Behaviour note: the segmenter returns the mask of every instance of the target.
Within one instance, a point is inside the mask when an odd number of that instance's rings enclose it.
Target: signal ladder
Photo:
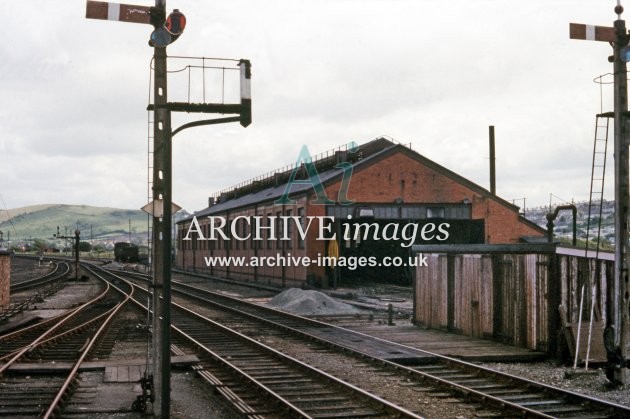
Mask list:
[[[591,229],[597,219],[596,236],[596,259],[599,255],[601,227],[603,206],[603,201],[604,183],[606,166],[607,148],[610,121],[615,115],[611,112],[606,113],[601,113],[596,115],[591,177],[586,236],[586,251],[588,251],[588,245],[591,234]]]

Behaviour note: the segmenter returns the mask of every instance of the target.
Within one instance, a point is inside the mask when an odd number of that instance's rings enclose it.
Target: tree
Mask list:
[[[42,239],[37,239],[37,238],[33,240],[33,243],[31,247],[35,252],[44,252],[46,251],[48,247],[46,241]]]

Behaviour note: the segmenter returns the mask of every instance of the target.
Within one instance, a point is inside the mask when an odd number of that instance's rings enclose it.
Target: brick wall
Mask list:
[[[358,203],[371,204],[391,204],[400,200],[405,203],[450,204],[460,204],[466,200],[472,206],[472,219],[485,219],[485,243],[517,243],[521,236],[544,236],[543,231],[522,220],[516,207],[492,195],[486,190],[402,147],[401,150],[355,168],[350,181],[347,198]],[[219,276],[287,285],[296,285],[308,279],[321,283],[326,277],[326,268],[313,265],[309,267],[278,267],[264,266],[257,268],[220,267],[208,268],[204,262],[204,256],[259,256],[292,255],[297,257],[307,255],[313,258],[326,255],[326,241],[316,239],[320,219],[314,219],[303,248],[298,247],[296,228],[292,233],[292,245],[282,241],[276,241],[269,244],[264,240],[262,245],[242,242],[238,244],[233,241],[226,247],[225,242],[211,246],[209,242],[195,241],[181,241],[182,234],[186,233],[188,226],[179,224],[177,266],[182,268]],[[292,198],[297,200],[297,204],[278,206],[271,201],[256,203],[249,207],[215,214],[230,219],[240,216],[263,216],[265,220],[270,215],[298,215],[298,210],[302,208],[307,216],[326,216],[326,206],[309,203],[317,197],[312,189],[310,195]],[[337,202],[342,179],[325,187],[327,198]],[[204,233],[206,232],[207,216],[197,218]]]
[[[10,302],[10,281],[11,259],[10,253],[4,251],[0,251],[0,310],[8,309]]]
[[[477,188],[469,187],[434,168],[428,167],[412,157],[402,153],[396,153],[368,166],[354,171],[349,186],[348,199],[366,203],[393,203],[400,198],[406,203],[461,203],[466,199],[472,203],[472,219],[486,219],[486,243],[517,243],[520,236],[544,236],[543,232],[520,218],[517,208],[502,200],[492,196],[488,191],[482,191]],[[342,181],[340,181],[325,188],[329,199],[336,199]]]

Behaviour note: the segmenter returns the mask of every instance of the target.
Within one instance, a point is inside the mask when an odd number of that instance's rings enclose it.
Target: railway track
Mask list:
[[[379,397],[372,394],[380,394],[379,387],[363,388],[365,383],[353,377],[370,374],[382,377],[381,384],[391,377],[404,379],[404,386],[419,392],[456,395],[460,399],[491,409],[484,413],[502,416],[603,418],[630,417],[630,409],[583,395],[561,390],[454,359],[411,348],[324,323],[252,304],[196,287],[173,282],[173,294],[197,304],[204,316],[178,304],[173,305],[173,329],[178,345],[196,353],[201,361],[194,369],[218,393],[233,404],[238,412],[247,417],[357,417],[363,415],[381,417],[416,417],[421,410],[398,400],[394,403],[385,395]],[[131,276],[126,272],[102,279],[111,288],[119,287],[115,298],[111,296],[92,304],[92,309],[103,308],[98,327],[85,326],[79,315],[66,315],[32,326],[30,338],[0,336],[0,374],[8,368],[4,366],[23,349],[29,348],[17,358],[27,362],[42,362],[61,359],[68,353],[77,353],[71,373],[64,377],[53,375],[44,383],[22,382],[19,376],[4,374],[0,379],[0,415],[39,415],[50,417],[60,413],[76,384],[76,375],[81,362],[86,358],[99,338],[80,330],[89,330],[103,336],[105,319],[112,319],[123,306],[122,300],[132,294],[131,286],[125,285],[123,276]],[[270,337],[282,343],[281,350],[295,354],[289,358],[273,345],[260,344]],[[147,291],[135,290],[133,301],[139,305],[146,299]],[[378,347],[382,356],[375,356],[362,349]],[[349,375],[334,366],[340,363],[355,373]],[[7,342],[23,340],[10,348]],[[60,341],[66,341],[69,346],[61,349]],[[65,325],[52,327],[57,322]]]
[[[35,292],[27,293],[18,299],[19,302],[15,302],[6,310],[0,313],[0,323],[6,321],[10,318],[26,309],[31,305],[56,292],[64,286],[64,280],[71,269],[67,262],[55,262],[55,267],[51,272],[36,278],[18,282],[11,282],[10,289],[11,294],[35,290]]]
[[[327,418],[366,417],[384,418],[397,417],[420,417],[414,413],[389,402],[293,358],[178,304],[173,303],[171,309],[172,329],[180,345],[185,346],[199,357],[201,361],[195,368],[199,376],[230,403],[240,415],[247,417],[280,417]],[[133,301],[142,306],[145,298],[141,296]]]
[[[10,287],[11,292],[13,293],[49,285],[65,277],[70,271],[69,263],[61,261],[62,262],[55,262],[54,269],[50,272],[37,278],[16,282],[11,282]]]
[[[82,305],[63,314],[11,333],[0,336],[0,389],[0,415],[17,417],[32,416],[48,418],[60,413],[64,403],[69,397],[76,386],[78,372],[82,362],[88,357],[98,339],[103,336],[109,323],[124,306],[132,294],[132,285],[128,283],[126,291],[103,280],[103,288],[99,294]],[[18,363],[31,363],[45,367],[64,362],[71,366],[65,373],[53,372],[46,375],[46,380],[33,380],[30,376],[11,373],[10,368]]]
[[[179,296],[211,310],[210,314],[228,328],[246,333],[253,338],[262,338],[269,335],[269,329],[275,330],[274,339],[285,344],[291,339],[297,345],[301,346],[298,352],[304,353],[305,347],[303,340],[308,338],[310,352],[326,353],[325,357],[310,357],[308,361],[337,356],[342,353],[347,357],[345,362],[352,363],[354,372],[364,369],[367,373],[374,373],[376,367],[381,375],[394,374],[406,377],[409,385],[431,391],[447,391],[467,401],[478,403],[507,414],[525,417],[544,417],[617,418],[630,417],[630,408],[598,399],[496,371],[466,362],[376,338],[357,332],[247,302],[200,288],[173,281],[173,292]],[[365,352],[366,347],[382,347],[376,351],[386,356],[375,356]]]

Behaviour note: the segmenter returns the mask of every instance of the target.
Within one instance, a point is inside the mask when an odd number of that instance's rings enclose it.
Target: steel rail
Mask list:
[[[172,307],[184,311],[188,315],[210,324],[223,333],[245,342],[249,345],[259,348],[273,356],[291,364],[295,367],[307,371],[311,374],[315,374],[336,385],[343,387],[368,401],[368,405],[377,406],[378,409],[384,409],[384,413],[401,417],[420,418],[421,416],[366,391],[356,386],[341,380],[334,376],[287,355],[242,334],[230,329],[179,304],[172,302]],[[300,417],[309,418],[310,415],[255,378],[204,345],[195,338],[189,335],[177,326],[172,324],[171,328],[194,344],[211,357],[264,391],[268,395]],[[144,307],[143,303],[133,299],[135,303]],[[108,270],[111,275],[119,276],[112,272]],[[120,272],[123,276],[129,272]],[[142,289],[142,291],[148,293],[149,291]]]
[[[48,337],[43,340],[38,342],[38,344],[30,349],[27,353],[31,352],[39,347],[58,340],[64,337],[75,333],[89,326],[93,323],[101,319],[102,317],[107,316],[108,312],[105,312],[93,318],[72,328],[58,334]],[[12,357],[16,354],[22,350],[19,349],[0,358],[0,362],[4,360]]]
[[[284,362],[288,362],[312,374],[318,375],[335,384],[348,389],[355,393],[357,393],[379,408],[384,408],[387,413],[407,417],[418,418],[419,416],[412,412],[349,383],[345,382],[334,376],[311,366],[295,358],[291,357],[234,330],[176,303],[172,303],[172,305],[190,315],[199,319],[226,334],[247,343],[249,345],[259,348]],[[226,360],[224,362],[229,365],[245,377],[255,383],[267,392],[282,401],[285,405],[295,409],[295,413],[309,417],[309,415],[305,413],[290,402],[251,376]],[[219,355],[208,350],[215,358],[221,359]],[[175,327],[174,328],[180,333],[185,333]]]
[[[219,294],[205,289],[173,281],[175,285],[192,289],[232,302],[231,306],[215,302],[190,294],[190,297],[199,299],[233,313],[241,315],[308,338],[312,340],[323,342],[328,346],[338,348],[364,358],[370,359],[411,375],[417,376],[437,382],[442,386],[450,387],[458,393],[469,397],[473,396],[477,399],[502,408],[509,408],[526,416],[549,418],[554,417],[543,412],[503,399],[499,396],[494,396],[437,376],[370,355],[355,349],[307,332],[238,309],[234,306],[238,305],[250,307],[297,321],[304,322],[321,327],[329,327],[369,339],[378,340],[399,347],[424,353],[447,365],[486,375],[491,375],[505,381],[509,381],[523,387],[536,388],[538,392],[551,393],[556,397],[565,398],[578,402],[584,402],[595,405],[599,409],[609,409],[614,411],[621,417],[630,415],[630,408],[617,404],[568,390],[561,389],[531,380],[487,368],[454,358],[419,349],[337,326],[285,312],[269,307],[252,304],[223,294]],[[176,293],[181,291],[173,289]]]
[[[0,366],[0,375],[16,362],[26,353],[30,351],[40,344],[44,340],[48,338],[54,331],[63,326],[75,316],[94,303],[105,297],[109,290],[109,284],[107,284],[106,288],[103,292],[93,299],[83,304],[75,309],[67,316],[62,319],[38,337],[32,342],[30,344],[26,345],[10,359],[4,364]]]
[[[228,301],[230,305],[218,303],[190,293],[189,298],[194,298],[240,315],[263,322],[291,333],[300,335],[327,345],[388,366],[424,380],[428,379],[437,383],[441,386],[450,388],[456,393],[485,402],[489,405],[513,410],[526,417],[554,417],[543,412],[467,386],[421,371],[383,359],[374,357],[361,351],[304,331],[237,309],[235,305],[242,305],[269,312],[275,315],[320,327],[330,327],[369,339],[377,340],[399,347],[420,352],[432,357],[444,365],[478,374],[478,378],[486,379],[490,376],[504,384],[510,383],[515,387],[534,389],[541,396],[555,397],[563,400],[565,404],[584,403],[600,410],[609,410],[615,412],[615,416],[622,417],[630,416],[630,408],[614,403],[568,390],[562,389],[538,382],[476,365],[457,359],[412,347],[337,326],[330,325],[317,320],[306,318],[272,308],[248,303],[236,298],[173,280],[174,292],[183,293],[174,287],[184,287]],[[138,273],[134,273],[135,277],[147,281],[146,276]]]
[[[55,270],[44,275],[36,278],[18,282],[10,284],[10,289],[11,293],[16,292],[24,291],[30,289],[47,285],[58,280],[69,273],[70,268],[67,262],[59,262],[61,263],[56,263]],[[62,268],[62,264],[65,268],[65,272],[59,272]]]
[[[403,372],[413,376],[420,377],[424,380],[428,379],[442,386],[449,387],[457,392],[468,396],[473,395],[477,396],[480,400],[491,401],[495,406],[508,407],[529,417],[553,418],[553,417],[499,398],[481,392],[442,378],[426,373],[380,358],[375,357],[369,354],[331,340],[289,326],[254,314],[191,294],[185,294],[191,297],[238,315],[284,330],[293,334],[297,334],[312,341],[322,343],[329,347],[335,348],[379,364],[388,368]],[[313,321],[319,326],[338,328],[325,323],[289,313],[283,312],[269,307],[255,306],[272,312],[296,320],[301,320]],[[349,329],[339,328],[352,334],[357,333]],[[362,336],[368,338],[374,338],[368,335]],[[395,342],[385,341],[397,345]],[[227,295],[228,299],[234,298]],[[221,293],[216,296],[223,296]]]
[[[113,308],[98,317],[99,319],[107,315],[107,317],[102,324],[92,336],[87,344],[82,349],[80,356],[73,366],[67,378],[62,385],[55,397],[42,417],[43,419],[47,419],[60,411],[60,404],[64,398],[71,384],[75,379],[78,373],[80,367],[98,339],[116,316],[125,306],[132,297],[136,287],[128,281],[124,281],[131,287],[131,291],[127,293],[114,284],[111,284],[112,287],[125,296],[123,301],[119,303]],[[90,271],[100,279],[109,285],[111,283],[90,269]]]

